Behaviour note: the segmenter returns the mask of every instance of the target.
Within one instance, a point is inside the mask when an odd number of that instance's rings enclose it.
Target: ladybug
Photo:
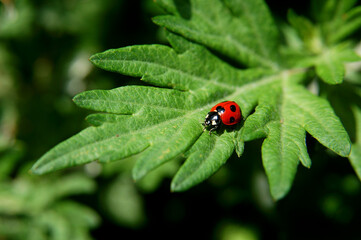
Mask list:
[[[241,111],[239,106],[236,102],[232,101],[225,101],[215,105],[215,106],[211,108],[210,112],[206,115],[205,120],[202,124],[205,130],[208,126],[212,126],[209,132],[210,135],[212,131],[213,131],[217,129],[222,123],[225,125],[234,125],[240,122],[242,116]]]

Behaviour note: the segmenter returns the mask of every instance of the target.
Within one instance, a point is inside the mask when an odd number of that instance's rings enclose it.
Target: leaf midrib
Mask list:
[[[282,189],[285,188],[285,179],[287,180],[287,178],[285,178],[285,171],[284,172],[285,166],[285,153],[284,138],[285,132],[284,134],[285,128],[285,119],[283,115],[285,110],[285,106],[287,103],[286,98],[286,94],[285,85],[287,84],[287,80],[285,75],[283,75],[281,81],[281,105],[279,109],[280,133],[280,142],[281,168],[280,177],[281,181],[280,185],[282,186]]]

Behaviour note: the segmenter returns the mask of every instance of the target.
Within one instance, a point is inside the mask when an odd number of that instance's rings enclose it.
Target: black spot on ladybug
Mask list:
[[[221,114],[222,113],[226,110],[221,106],[217,106],[216,111]]]
[[[233,123],[235,120],[235,118],[233,117],[230,118],[230,123]]]
[[[230,109],[232,112],[236,112],[236,106],[235,105],[231,105],[230,108]]]

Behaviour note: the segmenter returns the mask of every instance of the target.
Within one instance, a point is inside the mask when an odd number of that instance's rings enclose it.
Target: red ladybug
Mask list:
[[[239,106],[236,102],[232,101],[227,101],[219,103],[210,109],[210,111],[205,118],[205,122],[201,124],[205,127],[204,128],[203,130],[209,126],[211,126],[211,128],[209,132],[210,135],[212,131],[213,131],[217,129],[221,124],[222,123],[225,125],[234,125],[240,122],[242,116],[241,111]]]

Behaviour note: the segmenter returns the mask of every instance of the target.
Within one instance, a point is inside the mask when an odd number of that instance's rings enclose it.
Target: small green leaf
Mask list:
[[[55,210],[65,217],[66,217],[69,222],[74,225],[78,225],[80,227],[94,228],[94,227],[98,226],[100,222],[100,218],[96,212],[92,209],[76,202],[68,201],[63,201],[58,203],[54,206],[54,210]]]
[[[321,29],[323,33],[323,39],[327,44],[332,45],[344,39],[354,33],[358,29],[361,24],[360,11],[360,6],[356,7],[352,7],[356,4],[357,0],[344,0],[340,1],[336,0],[321,0],[317,1],[312,1],[312,9],[311,9],[313,17],[318,22]]]
[[[342,40],[359,30],[361,26],[361,6],[359,6],[352,9],[341,17],[340,18],[338,25],[333,29],[331,30],[336,30],[331,34],[330,32],[330,42],[334,43]]]
[[[310,20],[302,16],[298,16],[294,11],[290,10],[289,10],[287,15],[288,19],[288,20],[294,29],[296,30],[303,41],[306,47],[310,52],[314,53],[318,53],[322,51],[323,44],[321,40],[319,28],[313,24]]]
[[[325,82],[329,84],[338,84],[342,83],[344,77],[345,71],[343,63],[329,55],[323,55],[319,61],[316,65],[316,72],[321,79]]]
[[[343,14],[347,12],[357,1],[358,0],[344,0],[340,1],[336,0],[320,0],[316,1],[311,1],[311,11],[313,15],[313,16],[317,21],[322,23],[325,22],[331,22],[336,21],[343,16]]]
[[[346,48],[342,46],[338,46],[333,48],[328,51],[323,53],[318,59],[316,63],[316,72],[319,77],[325,82],[329,84],[338,84],[342,83],[344,78],[345,73],[344,62],[351,62],[360,60],[360,58],[353,50]]]

